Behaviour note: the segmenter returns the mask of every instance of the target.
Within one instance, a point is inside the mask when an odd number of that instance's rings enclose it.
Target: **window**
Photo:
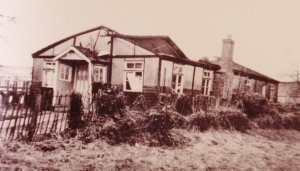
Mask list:
[[[142,92],[143,84],[143,71],[144,63],[139,61],[132,61],[130,62],[125,62],[125,68],[124,73],[125,71],[124,86],[124,91],[135,92]]]
[[[126,63],[125,67],[126,65],[125,69],[132,70],[142,70],[143,68],[143,62],[126,62]]]
[[[184,77],[183,72],[183,65],[175,64],[174,65],[173,69],[172,82],[172,86],[173,92],[178,93],[183,93],[183,81]]]
[[[202,83],[201,88],[201,94],[206,95],[210,95],[212,80],[212,73],[213,72],[209,71],[204,70],[203,75]]]
[[[246,78],[245,80],[244,87],[245,91],[246,91],[250,90],[251,86],[251,84],[250,80]]]
[[[54,80],[55,66],[55,62],[50,61],[46,61],[45,63],[44,61],[43,72],[43,79],[42,83],[43,87],[53,87],[54,85]]]
[[[59,79],[63,81],[71,81],[72,73],[72,67],[68,65],[62,64],[61,63],[60,68]]]
[[[106,77],[106,68],[103,66],[95,66],[94,69],[94,82],[102,82],[102,83],[106,82],[105,75]]]

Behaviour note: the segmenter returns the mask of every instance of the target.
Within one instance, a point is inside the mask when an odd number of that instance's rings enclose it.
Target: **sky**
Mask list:
[[[140,35],[168,35],[190,59],[197,60],[205,56],[212,57],[221,55],[222,39],[230,35],[235,42],[234,53],[234,60],[238,63],[281,81],[291,81],[293,73],[300,69],[300,0],[253,0],[249,1],[243,0],[130,0],[91,0],[87,1],[75,0],[0,0],[0,65],[21,66],[32,66],[31,54],[56,41],[79,32],[102,25],[106,26],[123,34]]]

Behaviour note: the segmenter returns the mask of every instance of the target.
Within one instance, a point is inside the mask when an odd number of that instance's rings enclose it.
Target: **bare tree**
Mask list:
[[[9,25],[14,24],[16,24],[16,19],[15,17],[2,14],[0,14],[0,39],[6,39],[6,36],[5,35],[9,29],[9,27],[8,29]]]

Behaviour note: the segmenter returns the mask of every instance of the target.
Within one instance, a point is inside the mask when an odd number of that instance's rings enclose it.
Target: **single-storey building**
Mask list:
[[[278,102],[283,103],[300,104],[300,82],[298,81],[294,81],[292,82],[281,82],[279,83],[278,92]]]
[[[53,91],[54,95],[66,94],[75,91],[80,93],[84,96],[89,96],[92,92],[92,85],[95,83],[110,83],[116,86],[125,93],[142,93],[146,95],[146,100],[152,100],[154,96],[160,93],[171,92],[190,95],[202,94],[208,96],[213,94],[213,80],[216,71],[220,69],[220,66],[205,60],[194,61],[189,59],[171,39],[167,36],[140,36],[124,35],[104,26],[100,26],[71,36],[54,43],[36,52],[32,55],[33,59],[33,76],[32,81],[41,83],[42,87]]]
[[[216,57],[210,62],[212,62],[221,66],[221,69],[215,73],[214,86],[213,91],[215,96],[220,97],[227,98],[233,95],[238,94],[245,92],[249,92],[258,94],[265,97],[271,101],[276,102],[277,100],[277,94],[279,81],[276,80],[258,72],[234,62],[233,58],[234,42],[230,37],[223,39],[223,41],[221,57]]]

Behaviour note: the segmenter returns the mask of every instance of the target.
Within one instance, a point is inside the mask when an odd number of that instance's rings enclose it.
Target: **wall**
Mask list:
[[[159,64],[159,58],[124,58],[113,58],[112,63],[112,78],[111,83],[119,86],[120,88],[123,87],[124,79],[124,66],[125,60],[133,61],[138,60],[144,60],[144,83],[144,87],[156,87],[158,83],[157,80]]]
[[[194,88],[195,92],[197,92],[196,94],[200,93],[202,83],[203,73],[203,68],[199,67],[196,67],[195,73],[194,84]]]
[[[63,64],[72,65],[72,77],[70,82],[68,81],[63,81],[59,79],[59,76],[60,72],[59,74],[61,64],[60,60],[58,63],[57,80],[56,84],[57,88],[57,91],[55,93],[59,95],[63,95],[71,93],[73,90],[73,86],[74,80],[75,70],[73,65],[69,63],[65,63]]]
[[[278,84],[272,84],[271,87],[270,100],[274,102],[278,102]],[[299,96],[300,98],[300,95]]]
[[[113,55],[154,55],[153,53],[146,50],[140,47],[135,45],[132,43],[120,38],[114,38],[113,41]]]
[[[42,53],[40,56],[56,56],[61,53],[67,49],[71,46],[73,45],[74,39],[69,39],[71,40],[68,40],[48,50]]]
[[[278,102],[283,103],[300,103],[300,83],[298,82],[280,82],[278,86]]]
[[[184,79],[183,82],[184,80],[183,89],[183,93],[187,95],[192,95],[192,88],[193,80],[194,70],[194,66],[188,65],[184,65],[183,70],[184,75]]]
[[[224,72],[215,72],[213,81],[212,92],[213,94],[212,95],[219,98],[222,97],[223,97],[224,88],[224,84],[225,82],[226,76]]]
[[[112,76],[111,83],[116,85],[120,86],[121,90],[123,90],[122,87],[124,80],[124,59],[122,58],[113,58],[112,61]]]
[[[160,82],[161,92],[163,92],[163,90],[168,91],[168,92],[171,91],[172,76],[173,68],[173,62],[164,60],[163,60],[161,62],[161,73]]]
[[[159,62],[159,58],[145,58],[144,71],[144,86],[155,86],[155,88],[158,84],[158,79]]]
[[[42,58],[33,58],[33,77],[32,81],[35,82],[42,82],[43,70],[44,63],[44,59]]]

